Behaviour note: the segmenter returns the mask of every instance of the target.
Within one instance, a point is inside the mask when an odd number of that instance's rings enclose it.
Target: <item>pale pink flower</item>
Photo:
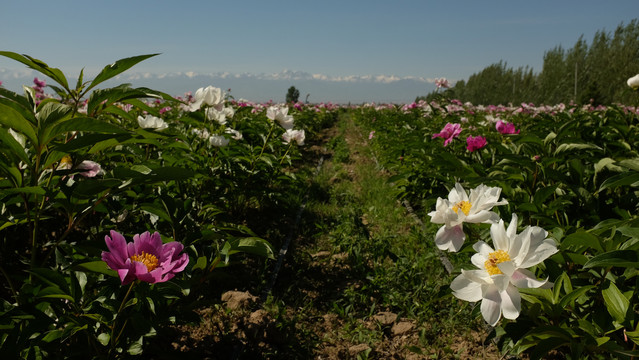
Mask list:
[[[85,160],[77,166],[77,169],[81,170],[80,175],[86,177],[94,177],[103,173],[101,166],[97,163],[89,160]]]
[[[438,78],[434,80],[437,88],[448,88],[451,86],[446,78]]]

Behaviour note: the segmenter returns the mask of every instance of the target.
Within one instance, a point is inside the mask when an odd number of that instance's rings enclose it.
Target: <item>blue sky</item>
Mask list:
[[[310,88],[300,88],[302,94],[311,92],[311,101],[332,101],[331,84],[340,88],[334,92],[344,101],[372,100],[381,102],[385,90],[374,87],[406,79],[406,95],[397,82],[388,95],[388,101],[410,101],[431,91],[433,78],[465,79],[489,65],[502,60],[512,67],[529,66],[540,72],[544,52],[558,45],[571,48],[581,34],[589,44],[597,30],[613,32],[618,25],[639,17],[639,0],[505,1],[455,0],[445,1],[238,1],[180,1],[144,0],[78,1],[74,0],[34,1],[5,1],[0,12],[0,49],[31,55],[61,69],[72,79],[83,67],[89,77],[104,66],[118,59],[141,54],[162,53],[128,70],[127,75],[138,74],[132,79],[123,77],[121,82],[135,82],[136,78],[154,79],[165,74],[182,74],[180,81],[153,82],[159,89],[176,95],[208,85],[224,87],[215,83],[226,72],[226,80],[219,82],[232,87],[231,77],[262,81],[258,93],[252,92],[247,80],[232,91],[234,95],[258,101],[270,99],[282,102],[287,87],[298,81]],[[22,64],[0,57],[0,79],[7,87],[14,86],[9,78],[25,68]],[[422,93],[417,93],[420,82],[424,84]],[[273,91],[269,93],[268,81],[272,81]],[[347,85],[357,83],[350,91]],[[297,71],[297,78],[289,75]]]

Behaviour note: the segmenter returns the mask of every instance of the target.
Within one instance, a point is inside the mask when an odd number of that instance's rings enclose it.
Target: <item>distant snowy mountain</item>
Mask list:
[[[161,74],[155,73],[126,72],[103,84],[104,87],[128,83],[135,87],[146,87],[162,91],[177,96],[211,85],[226,90],[231,89],[231,96],[258,102],[272,100],[276,102],[283,102],[289,86],[295,86],[300,92],[300,100],[304,101],[308,95],[308,102],[359,103],[371,102],[382,103],[410,103],[418,96],[423,96],[435,89],[434,80],[420,77],[400,77],[392,75],[371,75],[331,76],[300,71],[285,70],[278,73],[262,74],[217,72],[219,73],[202,74],[191,72],[181,72]],[[27,69],[16,71],[0,69],[0,80],[5,88],[21,93],[22,85],[32,86],[34,77],[44,78],[50,84],[51,80],[34,71]],[[75,84],[76,79],[68,79],[70,84]],[[93,77],[85,75],[85,80]]]

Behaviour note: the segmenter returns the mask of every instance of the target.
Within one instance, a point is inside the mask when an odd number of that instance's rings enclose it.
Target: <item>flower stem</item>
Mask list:
[[[117,344],[117,341],[122,333],[127,323],[126,320],[119,332],[117,337],[114,338],[116,325],[121,313],[136,282],[137,281],[133,281],[129,287],[125,296],[122,301],[114,319],[111,328],[110,342],[111,344],[109,351],[109,355],[112,352]]]

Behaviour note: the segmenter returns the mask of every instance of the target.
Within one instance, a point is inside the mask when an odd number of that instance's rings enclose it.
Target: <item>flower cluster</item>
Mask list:
[[[193,129],[192,131],[198,138],[207,139],[210,145],[216,147],[224,147],[228,145],[231,140],[224,134],[228,134],[233,140],[241,140],[243,137],[240,132],[227,126],[228,121],[235,115],[235,109],[230,106],[226,106],[226,95],[221,89],[211,86],[204,88],[200,88],[196,91],[194,96],[187,95],[185,100],[189,103],[183,109],[192,112],[197,111],[204,108],[204,115],[206,119],[221,126],[221,133],[215,134],[211,134],[208,129]]]
[[[298,145],[303,145],[305,138],[305,130],[294,130],[294,120],[293,116],[288,114],[288,107],[270,106],[266,109],[266,116],[269,120],[273,121],[277,121],[281,127],[285,129],[285,131],[282,135],[282,139],[285,144],[290,144],[294,142]]]
[[[518,288],[530,288],[551,287],[552,283],[547,280],[538,280],[528,268],[539,264],[558,251],[555,242],[547,237],[547,232],[538,226],[527,226],[521,233],[517,233],[518,216],[512,213],[511,222],[507,228],[497,214],[491,210],[493,206],[508,204],[506,200],[498,201],[501,189],[496,187],[488,187],[483,184],[474,189],[467,195],[462,186],[458,182],[446,199],[438,198],[435,211],[429,213],[432,223],[444,223],[436,235],[435,241],[440,250],[459,251],[465,239],[462,223],[491,223],[490,231],[493,247],[483,241],[479,241],[472,246],[476,253],[470,259],[476,270],[462,270],[450,285],[453,295],[462,300],[473,302],[481,301],[481,313],[486,322],[493,326],[497,324],[502,316],[508,319],[517,319],[521,310],[521,298]]]

